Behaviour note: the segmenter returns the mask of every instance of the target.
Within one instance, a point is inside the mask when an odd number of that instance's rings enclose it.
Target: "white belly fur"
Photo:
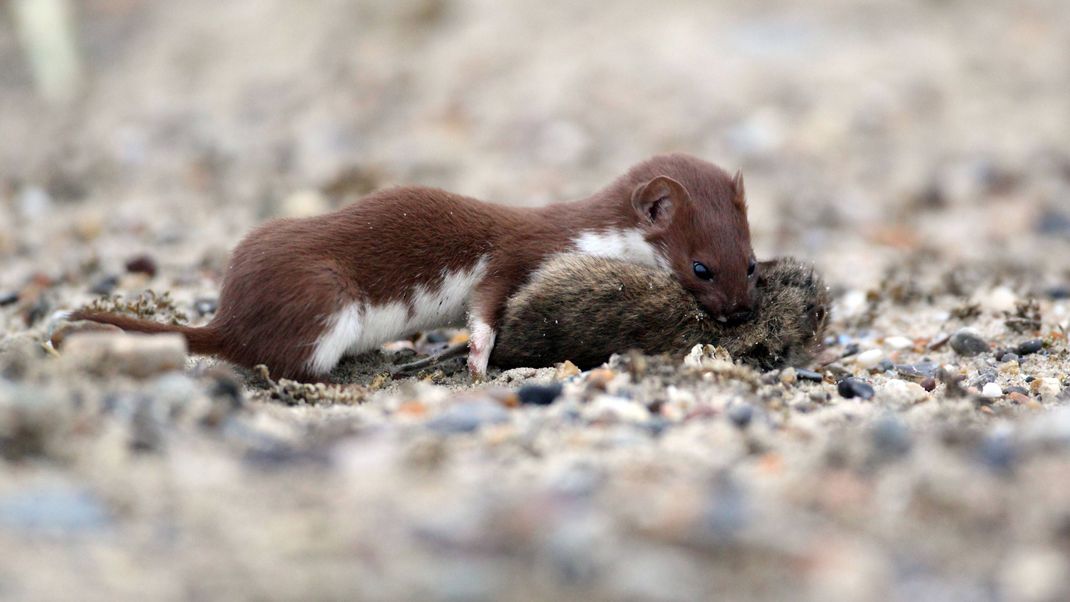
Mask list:
[[[576,250],[584,254],[621,260],[646,265],[663,269],[668,269],[668,262],[660,251],[647,241],[638,229],[610,229],[584,232],[573,241]]]
[[[327,320],[328,327],[315,344],[315,350],[309,361],[311,371],[321,374],[329,372],[343,356],[358,354],[375,348],[384,343],[424,329],[463,324],[471,292],[486,273],[487,259],[483,258],[470,269],[445,273],[436,286],[419,286],[414,292],[411,316],[408,304],[401,302],[372,304],[356,301],[342,308]]]

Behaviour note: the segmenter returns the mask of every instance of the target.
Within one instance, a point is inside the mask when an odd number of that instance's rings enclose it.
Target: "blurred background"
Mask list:
[[[1070,236],[1070,9],[1060,0],[1001,3],[937,0],[892,2],[816,1],[529,2],[509,0],[314,1],[5,0],[0,15],[0,286],[15,287],[35,272],[74,269],[89,260],[108,268],[140,249],[153,250],[162,265],[219,267],[244,231],[269,216],[317,213],[394,182],[431,185],[502,203],[537,204],[587,195],[638,161],[658,152],[685,150],[746,175],[756,249],[762,257],[791,252],[817,261],[833,281],[863,288],[875,282],[890,259],[917,252],[949,260],[1064,264]]]

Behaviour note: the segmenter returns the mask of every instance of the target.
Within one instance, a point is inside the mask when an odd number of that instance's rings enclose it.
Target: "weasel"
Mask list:
[[[491,363],[502,368],[549,366],[568,359],[584,370],[602,364],[613,354],[636,348],[648,354],[684,354],[696,344],[719,344],[735,357],[763,369],[806,364],[820,344],[828,318],[829,295],[826,284],[812,267],[789,257],[759,264],[756,291],[757,300],[754,318],[737,325],[724,324],[711,318],[670,274],[650,267],[597,257],[570,254],[558,256],[543,264],[508,301],[500,325],[497,341],[491,356]]]
[[[111,324],[128,331],[182,333],[194,353],[213,354],[247,367],[265,363],[275,375],[298,380],[323,380],[344,355],[358,354],[423,329],[467,323],[470,330],[468,365],[473,376],[484,376],[508,299],[548,258],[565,251],[616,259],[666,270],[716,319],[726,323],[743,319],[751,312],[756,264],[751,247],[743,179],[739,171],[733,177],[715,165],[687,154],[658,155],[637,165],[603,189],[584,199],[529,209],[498,205],[432,188],[400,187],[377,192],[332,213],[308,218],[271,220],[253,231],[236,246],[225,274],[217,313],[206,327],[174,326],[102,312],[78,311],[71,318]]]

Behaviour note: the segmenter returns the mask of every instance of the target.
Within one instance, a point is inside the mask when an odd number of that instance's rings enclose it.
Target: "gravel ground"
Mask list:
[[[0,596],[15,599],[562,599],[1065,600],[1070,593],[1070,271],[1070,13],[1059,0],[997,4],[959,1],[582,3],[467,0],[356,2],[92,0],[77,4],[85,87],[67,104],[44,103],[36,92],[8,12],[0,12],[0,445]],[[707,347],[682,358],[623,356],[583,374],[571,367],[495,371],[478,387],[452,367],[392,380],[385,370],[460,333],[434,333],[343,364],[336,387],[304,387],[184,354],[179,340],[85,335],[58,353],[45,345],[56,314],[110,294],[163,318],[209,320],[229,250],[250,227],[272,216],[319,213],[393,182],[433,185],[499,202],[532,205],[585,195],[644,157],[671,149],[690,152],[746,173],[755,248],[763,259],[788,254],[814,261],[831,285],[834,304],[824,351],[812,365],[761,374]]]

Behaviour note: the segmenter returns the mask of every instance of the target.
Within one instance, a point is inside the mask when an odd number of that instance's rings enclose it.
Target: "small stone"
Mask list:
[[[560,396],[563,386],[559,383],[554,383],[547,385],[526,385],[520,388],[517,393],[521,404],[538,405],[549,405]]]
[[[618,420],[636,423],[643,423],[650,419],[650,412],[644,405],[624,398],[603,394],[597,397],[586,406],[583,411],[584,416],[590,421],[611,420]]]
[[[860,353],[854,358],[854,363],[863,369],[868,370],[872,369],[878,365],[884,358],[884,354],[882,350],[878,349],[871,349]]]
[[[886,358],[880,361],[877,366],[877,370],[881,372],[888,372],[894,370],[895,367],[893,362]]]
[[[801,380],[805,380],[815,382],[823,382],[823,376],[818,372],[810,370],[802,369],[796,369],[796,374],[797,378]]]
[[[97,295],[109,295],[118,287],[119,279],[116,275],[106,275],[93,282],[90,288],[90,292]]]
[[[1032,339],[1019,344],[1016,351],[1019,356],[1027,356],[1038,352],[1042,350],[1044,345],[1042,339]]]
[[[145,255],[141,255],[131,259],[126,262],[125,267],[126,271],[130,273],[138,273],[147,275],[151,278],[156,276],[158,269],[156,262],[151,256]]]
[[[746,428],[752,421],[754,413],[754,408],[750,403],[743,402],[731,406],[728,411],[728,417],[736,426],[742,429]]]
[[[981,392],[982,397],[989,399],[996,399],[1003,396],[1003,390],[996,382],[991,382],[984,385]]]
[[[193,307],[198,316],[202,317],[216,312],[218,308],[218,303],[216,299],[210,298],[199,298],[194,301]]]
[[[908,338],[900,336],[893,336],[885,339],[885,344],[886,344],[893,349],[898,350],[911,349],[914,345],[912,340]]]
[[[127,333],[95,332],[80,332],[67,337],[64,343],[64,357],[79,367],[101,374],[116,372],[125,373],[138,379],[184,368],[187,349],[185,338],[178,334],[155,334],[151,335]]]
[[[19,300],[19,292],[7,292],[5,293],[0,293],[0,307],[11,305],[17,303]]]
[[[1047,289],[1046,294],[1051,300],[1063,300],[1070,299],[1070,285],[1060,285]]]
[[[781,371],[779,378],[780,383],[786,386],[794,385],[798,380],[796,369],[789,367]]]
[[[1045,402],[1051,402],[1057,400],[1062,391],[1062,385],[1057,378],[1049,377],[1043,377],[1035,380],[1030,383],[1030,387],[1033,393]]]
[[[937,385],[936,379],[932,377],[927,377],[921,381],[920,385],[925,391],[930,392],[934,391],[936,389]]]
[[[498,402],[487,399],[477,399],[455,403],[448,407],[440,414],[427,422],[427,428],[440,433],[448,434],[469,433],[477,431],[485,425],[509,422],[509,412]]]
[[[1027,405],[1031,401],[1028,396],[1015,391],[1008,394],[1008,399],[1014,403],[1020,405]]]
[[[566,361],[556,366],[556,378],[559,380],[564,380],[579,375],[581,372],[577,366],[570,361],[566,360]]]
[[[974,331],[971,329],[961,329],[950,338],[950,344],[954,351],[959,354],[965,356],[972,356],[989,351],[989,344]]]
[[[915,383],[896,379],[888,381],[881,386],[880,391],[880,399],[887,404],[898,407],[902,407],[912,405],[928,399],[928,392],[921,386]]]
[[[597,368],[589,372],[587,376],[586,383],[590,386],[604,390],[605,390],[610,381],[612,381],[616,376],[616,372],[608,368]]]
[[[865,400],[872,399],[875,393],[872,386],[860,380],[853,378],[845,378],[838,383],[837,388],[840,395],[846,399],[859,398]]]
[[[1017,362],[1019,359],[1019,355],[1012,352],[1003,352],[1001,356],[998,357],[998,361],[1003,363],[1012,362]]]

